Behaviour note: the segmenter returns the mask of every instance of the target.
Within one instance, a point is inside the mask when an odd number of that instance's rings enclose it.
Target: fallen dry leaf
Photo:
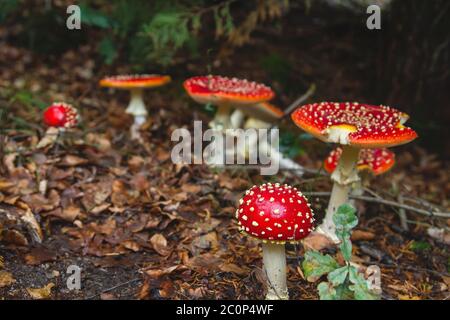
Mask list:
[[[106,292],[107,293],[103,293],[100,295],[100,299],[103,300],[116,300],[117,298],[114,294]]]
[[[163,256],[167,256],[170,252],[170,250],[167,246],[167,241],[165,237],[161,234],[157,233],[159,234],[155,234],[150,238],[150,242],[152,245],[154,250],[159,254]]]
[[[357,229],[352,232],[351,239],[353,241],[369,241],[374,239],[375,238],[375,234],[369,231],[365,231]]]
[[[231,272],[240,275],[248,274],[249,272],[249,271],[243,268],[242,268],[235,264],[231,263],[224,263],[219,266],[219,269],[224,272]]]
[[[322,234],[315,232],[313,232],[303,240],[303,244],[305,248],[306,249],[319,251],[325,248],[329,248],[335,246],[335,245],[332,241]]]
[[[53,146],[57,140],[59,133],[59,129],[55,127],[49,127],[46,132],[45,134],[35,147],[38,149],[45,148],[51,146]]]
[[[0,271],[0,288],[8,286],[16,282],[16,281],[13,277],[11,273],[4,271]]]
[[[157,278],[170,274],[175,271],[179,271],[187,269],[185,268],[187,267],[181,265],[177,265],[173,266],[161,269],[148,269],[143,272],[151,278]]]
[[[30,296],[34,299],[46,299],[50,297],[51,295],[51,290],[55,285],[54,283],[50,282],[45,286],[41,288],[26,288],[27,291]]]
[[[74,155],[70,155],[70,154],[64,157],[60,163],[60,165],[64,166],[75,167],[73,166],[78,166],[82,164],[85,164],[89,161],[85,159]]]
[[[25,255],[25,260],[26,264],[31,265],[37,265],[41,264],[45,262],[54,261],[56,260],[56,253],[45,248],[41,247],[36,247],[38,248],[33,248],[29,253]]]

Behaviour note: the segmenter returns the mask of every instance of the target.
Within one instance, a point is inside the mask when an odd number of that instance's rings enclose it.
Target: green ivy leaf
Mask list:
[[[194,16],[193,14],[191,21],[192,29],[194,34],[197,34],[201,27],[201,15],[199,14],[195,14]]]
[[[17,0],[11,0],[7,1],[0,1],[0,23],[4,21],[8,16],[10,14],[15,11],[19,9],[19,1]]]
[[[331,286],[328,282],[321,282],[317,287],[320,299],[321,300],[337,300],[336,293],[336,289]]]
[[[80,6],[81,16],[81,20],[82,24],[84,24],[101,28],[106,29],[110,27],[111,27],[111,25],[108,17],[99,11],[96,10],[84,4],[83,4],[81,5]]]
[[[340,285],[335,288],[336,292],[336,299],[339,300],[352,300],[354,299],[354,295],[352,291],[348,288],[348,280],[346,280],[346,283]]]
[[[356,300],[376,300],[380,299],[380,297],[369,290],[368,285],[366,281],[363,276],[359,273],[355,267],[350,267],[349,276],[350,283],[354,284],[349,286],[349,289],[354,292],[354,296]]]
[[[343,204],[338,208],[336,212],[333,216],[333,221],[336,226],[336,235],[341,241],[345,238],[350,237],[350,233],[353,228],[357,225],[358,219],[356,215],[356,211],[354,207],[348,204]]]
[[[338,263],[329,255],[323,255],[319,252],[315,251],[309,251],[305,253],[305,258],[302,264],[303,271],[308,281],[313,282],[323,275],[331,272],[336,269],[340,267]]]
[[[410,249],[414,251],[422,251],[427,250],[431,248],[431,246],[428,242],[420,241],[412,241],[409,246],[409,250]]]
[[[349,272],[349,267],[347,266],[345,266],[334,270],[328,274],[328,279],[332,284],[335,287],[344,283],[347,277]]]
[[[98,49],[99,52],[104,59],[105,63],[109,65],[110,64],[117,58],[118,54],[117,49],[112,38],[110,36],[106,36],[100,43]]]
[[[349,262],[351,260],[352,252],[352,244],[350,240],[350,236],[348,235],[347,235],[343,238],[341,238],[341,242],[339,245],[339,247],[345,261]]]

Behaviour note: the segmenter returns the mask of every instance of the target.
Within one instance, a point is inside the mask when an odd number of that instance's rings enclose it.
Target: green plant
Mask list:
[[[302,148],[302,144],[305,139],[306,141],[304,134],[295,134],[291,132],[285,131],[281,131],[280,136],[279,147],[282,154],[289,158],[294,158],[305,153],[304,149]]]
[[[261,24],[280,17],[289,7],[289,1],[285,0],[193,0],[189,1],[177,0],[136,0],[130,1],[122,0],[108,1],[104,0],[88,1],[80,1],[81,17],[81,30],[69,30],[65,27],[66,5],[54,3],[49,7],[38,4],[28,5],[26,1],[14,0],[0,1],[0,23],[8,25],[22,24],[22,30],[16,39],[17,43],[43,54],[60,54],[67,50],[76,48],[95,39],[99,56],[108,64],[118,61],[130,63],[134,71],[138,72],[149,69],[149,64],[167,66],[200,57],[201,52],[207,51],[206,45],[211,46],[211,39],[221,43],[227,42],[228,48],[242,45],[248,41],[252,32]]]
[[[347,300],[351,299],[362,300],[376,300],[380,298],[378,294],[371,290],[366,280],[356,267],[350,264],[352,255],[351,230],[357,225],[358,221],[355,210],[351,205],[345,204],[340,206],[334,215],[333,220],[336,226],[336,234],[340,241],[339,248],[345,261],[345,265],[341,266],[334,258],[316,251],[308,251],[305,255],[305,259],[302,264],[303,271],[308,281],[314,281],[327,274],[327,281],[320,282],[317,288],[321,300]]]
[[[16,11],[19,7],[19,1],[17,0],[9,0],[5,1],[0,1],[0,23],[2,23],[8,16],[10,14]]]

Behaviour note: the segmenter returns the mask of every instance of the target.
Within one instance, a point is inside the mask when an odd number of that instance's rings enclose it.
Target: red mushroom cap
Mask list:
[[[359,160],[357,164],[357,169],[361,171],[364,170],[369,170],[372,174],[377,175],[383,174],[389,170],[394,166],[395,162],[395,154],[391,151],[385,148],[380,149],[361,149],[359,156]],[[324,167],[327,172],[331,174],[336,168],[342,152],[342,148],[337,148],[331,152],[324,162]]]
[[[329,139],[329,134],[331,129],[340,129],[347,133],[347,144],[362,148],[377,148],[393,146],[407,143],[417,138],[417,133],[410,128],[403,126],[403,123],[408,119],[408,115],[397,110],[386,106],[378,106],[356,103],[339,103],[324,102],[305,105],[297,109],[292,115],[292,119],[299,127],[326,142],[337,142]]]
[[[274,93],[271,88],[263,84],[253,82],[243,79],[231,78],[219,76],[207,75],[209,76],[197,76],[186,80],[183,85],[188,94],[196,101],[203,104],[210,103],[214,103],[218,104],[222,103],[239,104],[253,104],[269,100],[274,97]]]
[[[236,212],[236,216],[241,232],[253,237],[266,241],[277,243],[283,243],[287,241],[294,242],[298,241],[306,237],[313,230],[314,215],[306,198],[297,189],[287,185],[283,185],[267,183],[260,186],[254,186],[246,192],[245,196],[240,201],[240,205]]]
[[[100,86],[116,88],[121,89],[144,88],[154,87],[163,85],[167,83],[171,80],[170,76],[151,74],[145,74],[143,75],[127,75],[111,76],[103,78],[100,82]]]
[[[77,125],[78,121],[78,113],[76,109],[72,105],[61,102],[56,102],[51,105],[44,111],[43,116],[43,120],[46,125],[52,127],[67,128],[71,128]]]

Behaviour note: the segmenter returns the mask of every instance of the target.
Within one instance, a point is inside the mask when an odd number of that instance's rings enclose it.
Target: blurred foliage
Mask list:
[[[283,154],[289,158],[294,158],[305,153],[305,151],[302,147],[304,141],[312,138],[312,136],[306,133],[297,134],[287,131],[283,131],[285,132],[280,132],[280,140],[279,144],[280,150]]]
[[[288,89],[294,85],[290,80],[290,78],[292,67],[288,60],[283,56],[279,54],[275,53],[270,54],[265,56],[260,59],[259,63],[262,69],[266,71],[269,75],[272,80],[280,83],[282,87],[288,91],[292,91]]]
[[[8,21],[7,17],[13,13],[23,19],[23,28],[19,38],[19,43],[41,53],[47,54],[54,53],[58,54],[71,47],[75,48],[86,40],[86,28],[99,29],[98,52],[106,64],[111,64],[120,59],[132,64],[138,69],[149,62],[165,66],[177,63],[176,54],[185,49],[183,57],[199,57],[198,48],[200,39],[211,38],[236,46],[242,45],[248,41],[251,33],[259,23],[281,16],[289,6],[288,0],[253,0],[249,1],[235,0],[216,1],[206,0],[157,0],[153,1],[141,0],[128,1],[122,0],[111,1],[101,0],[82,1],[79,5],[81,10],[81,30],[68,30],[65,26],[65,20],[68,16],[63,6],[47,7],[40,4],[31,4],[25,1],[13,0],[0,2],[0,23]],[[237,26],[233,14],[233,6],[238,13],[239,24]]]
[[[415,251],[423,251],[431,249],[431,245],[427,242],[421,241],[412,241],[409,246],[409,249]]]
[[[0,1],[0,23],[2,23],[8,16],[9,15],[17,10],[19,6],[19,1],[17,0],[4,0]]]

